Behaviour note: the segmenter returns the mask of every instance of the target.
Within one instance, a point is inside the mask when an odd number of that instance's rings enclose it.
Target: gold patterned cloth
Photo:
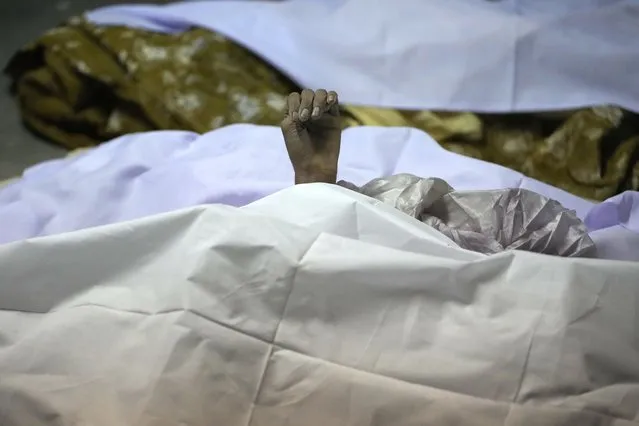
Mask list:
[[[232,123],[278,124],[281,119],[287,93],[299,89],[281,73],[243,47],[214,32],[198,28],[172,35],[124,27],[97,27],[77,17],[64,25],[50,31],[15,55],[5,71],[13,78],[14,88],[25,122],[33,129],[51,140],[71,149],[95,145],[126,133],[163,129],[180,129],[204,132]],[[559,113],[513,114],[477,114],[470,112],[407,111],[346,105],[344,109],[345,125],[407,126],[422,129],[449,150],[506,166],[585,198],[601,200],[627,189],[639,189],[639,120],[635,114],[613,106],[604,106]]]

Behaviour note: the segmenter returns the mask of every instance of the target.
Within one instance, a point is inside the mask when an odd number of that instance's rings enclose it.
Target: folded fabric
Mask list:
[[[288,188],[245,207],[203,206],[113,225],[0,246],[0,410],[3,426],[150,426],[324,426],[328,425],[423,426],[550,426],[583,425],[636,426],[639,416],[639,318],[637,314],[639,263],[546,256],[517,250],[486,256],[459,248],[442,234],[394,208],[336,185],[313,184]]]
[[[202,135],[180,131],[158,131],[125,136],[75,156],[38,165],[26,171],[23,177],[0,189],[0,224],[11,224],[0,228],[0,243],[60,233],[133,219],[201,204],[218,203],[235,206],[243,206],[293,185],[293,171],[278,127],[234,124]],[[469,191],[517,188],[530,190],[561,203],[589,226],[590,236],[597,244],[599,258],[639,260],[639,223],[639,201],[621,203],[622,199],[636,200],[639,193],[630,192],[601,204],[590,202],[506,168],[445,150],[424,132],[408,128],[357,127],[344,130],[339,168],[339,178],[360,186],[376,178],[403,173],[443,179],[458,191]],[[608,237],[606,231],[614,228],[619,232]],[[615,215],[607,214],[612,205],[617,209]]]
[[[575,214],[556,201],[525,189],[511,189],[476,191],[456,191],[443,180],[436,178],[425,179],[409,174],[401,174],[375,179],[360,188],[348,183],[341,183],[347,187],[388,204],[436,229],[457,243],[460,247],[487,254],[497,253],[505,250],[516,249],[560,256],[596,257],[596,248],[584,224]]]

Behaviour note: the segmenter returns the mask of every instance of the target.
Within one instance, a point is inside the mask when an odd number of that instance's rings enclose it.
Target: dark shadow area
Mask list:
[[[137,3],[153,3],[153,1],[119,0],[56,0],[52,1],[34,0],[1,0],[0,5],[0,64],[3,68],[17,49],[35,39],[44,32],[63,22],[69,17],[80,14],[85,11],[112,4]],[[65,155],[66,151],[62,148],[44,141],[25,128],[22,124],[18,108],[9,92],[9,81],[3,74],[0,78],[0,142],[0,181],[20,174],[25,168],[42,161],[59,157]],[[166,1],[158,1],[154,3],[166,3]]]

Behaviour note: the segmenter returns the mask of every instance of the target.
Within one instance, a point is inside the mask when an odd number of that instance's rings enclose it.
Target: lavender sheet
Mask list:
[[[290,1],[213,1],[178,2],[166,5],[124,5],[95,10],[88,14],[88,18],[99,24],[125,25],[166,32],[178,32],[193,26],[215,30],[238,41],[274,64],[303,87],[324,87],[339,91],[343,103],[401,108],[488,111],[520,111],[566,109],[602,104],[615,104],[639,112],[639,87],[631,70],[639,69],[639,44],[630,42],[639,38],[639,3],[635,0],[430,0],[294,0]]]
[[[181,131],[160,131],[124,136],[78,156],[43,163],[26,171],[23,177],[0,190],[0,244],[119,222],[196,205],[218,203],[236,206],[244,206],[292,185],[293,175],[279,128],[249,125],[233,125],[202,135]],[[408,172],[418,176],[443,178],[456,190],[481,190],[519,187],[532,190],[559,201],[585,221],[602,258],[639,261],[639,193],[627,192],[599,204],[590,202],[506,168],[446,151],[425,133],[414,129],[362,127],[344,131],[339,177],[360,186],[377,177]]]

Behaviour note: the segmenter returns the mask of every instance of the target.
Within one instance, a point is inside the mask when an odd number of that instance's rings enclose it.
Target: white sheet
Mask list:
[[[243,208],[217,206],[199,207],[124,223],[0,246],[0,422],[3,426],[72,425],[252,426],[455,425],[639,425],[639,316],[639,263],[557,258],[523,252],[510,252],[488,257],[458,249],[436,231],[387,206],[338,187],[316,184],[289,188]]]
[[[603,104],[616,104],[639,112],[639,87],[631,70],[639,70],[639,44],[632,41],[639,39],[639,2],[635,0],[350,0],[295,0],[282,2],[212,1],[187,2],[158,6],[118,6],[93,11],[87,16],[96,23],[126,25],[168,32],[180,31],[195,26],[213,29],[234,38],[274,64],[304,87],[335,89],[344,103],[415,109],[438,109],[488,111],[520,111],[561,109]]]

